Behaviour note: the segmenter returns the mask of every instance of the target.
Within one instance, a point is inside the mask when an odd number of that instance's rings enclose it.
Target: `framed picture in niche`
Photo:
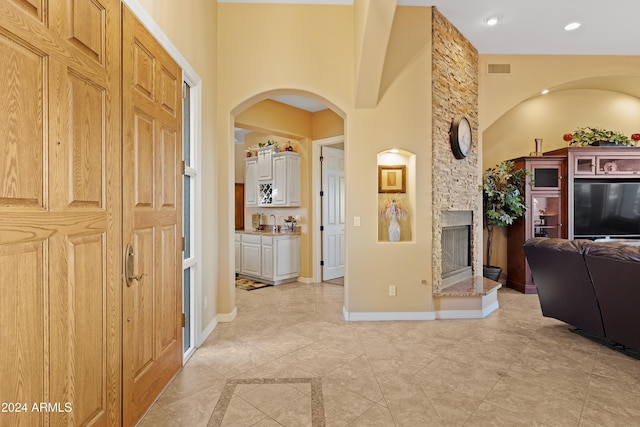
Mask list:
[[[383,165],[385,166],[378,165],[378,193],[406,193],[406,165]]]

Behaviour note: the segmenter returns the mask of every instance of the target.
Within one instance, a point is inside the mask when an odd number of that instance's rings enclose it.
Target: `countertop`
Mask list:
[[[292,235],[301,235],[299,228],[295,231],[283,231],[275,232],[268,230],[238,230],[234,231],[239,234],[247,234],[260,235],[269,236]]]

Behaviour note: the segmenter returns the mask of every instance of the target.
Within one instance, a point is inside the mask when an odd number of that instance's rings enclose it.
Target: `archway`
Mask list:
[[[571,132],[578,127],[595,126],[620,131],[628,135],[638,132],[637,119],[640,115],[640,76],[613,75],[615,76],[601,76],[572,80],[549,87],[545,94],[538,92],[513,105],[492,123],[487,126],[482,134],[483,146],[483,169],[493,166],[501,161],[527,155],[535,150],[535,138],[543,139],[543,152],[565,147],[567,143],[562,139],[563,134]],[[494,239],[496,257],[494,261],[498,265],[506,265],[507,253],[506,245],[507,237],[507,229],[500,229]]]
[[[282,217],[293,217],[299,219],[297,223],[301,230],[301,272],[299,280],[304,283],[314,283],[320,281],[321,276],[318,262],[317,243],[320,239],[320,211],[317,206],[316,189],[319,185],[316,170],[319,157],[315,155],[314,141],[320,140],[344,139],[345,121],[345,113],[325,98],[310,92],[292,89],[280,89],[261,93],[251,97],[231,110],[231,120],[234,126],[234,137],[230,138],[232,148],[231,152],[235,160],[232,174],[237,182],[243,178],[246,155],[245,151],[251,146],[269,140],[276,142],[281,146],[287,146],[300,153],[302,165],[300,178],[301,188],[301,203],[299,207],[276,208],[272,207],[248,207],[242,204],[244,215],[244,230],[251,229],[251,213],[261,213],[267,224],[278,223]],[[317,111],[309,111],[299,107],[282,103],[279,97],[285,95],[292,95],[321,104],[324,109]],[[244,141],[237,139],[243,133]],[[243,128],[244,132],[237,132],[237,128]]]

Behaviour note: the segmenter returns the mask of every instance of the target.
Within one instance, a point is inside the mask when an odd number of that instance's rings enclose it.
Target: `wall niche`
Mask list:
[[[378,153],[377,158],[378,178],[377,182],[378,190],[378,241],[392,243],[413,241],[415,194],[415,154],[399,149],[389,149]]]

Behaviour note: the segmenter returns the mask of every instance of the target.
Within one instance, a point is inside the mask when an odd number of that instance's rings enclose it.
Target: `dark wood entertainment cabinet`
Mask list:
[[[536,293],[536,288],[521,245],[528,239],[536,236],[574,239],[574,179],[595,179],[600,180],[615,179],[619,181],[640,181],[640,147],[591,146],[589,147],[570,147],[548,152],[541,156],[529,156],[512,159],[517,169],[528,169],[534,175],[529,179],[534,181],[533,186],[525,185],[525,197],[528,208],[527,213],[507,229],[507,286],[524,293]]]

